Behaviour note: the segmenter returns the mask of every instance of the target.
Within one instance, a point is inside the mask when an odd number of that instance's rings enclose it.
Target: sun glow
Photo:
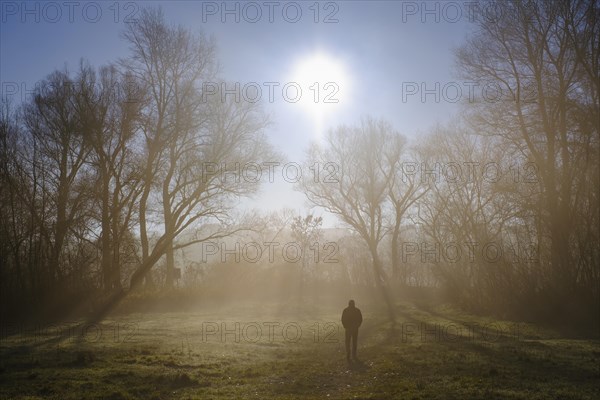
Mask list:
[[[297,84],[301,89],[302,93],[298,101],[314,120],[317,135],[321,134],[325,117],[342,107],[349,99],[350,82],[349,75],[343,62],[324,52],[318,52],[301,58],[294,66],[291,81]]]

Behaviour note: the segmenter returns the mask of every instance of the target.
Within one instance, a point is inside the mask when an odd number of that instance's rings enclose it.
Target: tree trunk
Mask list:
[[[392,323],[392,327],[396,326],[395,325],[395,315],[392,302],[390,298],[387,286],[384,275],[378,255],[377,250],[377,243],[369,243],[369,249],[371,254],[372,260],[372,264],[376,286],[378,290],[381,294],[386,305],[388,313],[389,318]]]
[[[111,238],[110,231],[111,231],[109,206],[109,186],[105,168],[103,168],[102,173],[103,174],[102,181],[102,193],[101,227],[102,231],[101,235],[102,247],[101,265],[103,276],[103,283],[105,291],[109,292],[112,288],[111,259]]]

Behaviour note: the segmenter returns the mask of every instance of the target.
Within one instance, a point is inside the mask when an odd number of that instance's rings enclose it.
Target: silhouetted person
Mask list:
[[[358,329],[362,322],[362,315],[360,310],[356,308],[354,300],[349,300],[349,306],[343,310],[341,321],[345,329],[345,343],[347,358],[350,362],[350,343],[352,340],[352,358],[357,361],[357,347]]]

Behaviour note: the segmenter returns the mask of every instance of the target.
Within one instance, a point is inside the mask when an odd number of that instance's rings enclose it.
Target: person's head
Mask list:
[[[349,306],[353,308],[355,307],[355,303],[354,300],[350,300],[349,302]]]

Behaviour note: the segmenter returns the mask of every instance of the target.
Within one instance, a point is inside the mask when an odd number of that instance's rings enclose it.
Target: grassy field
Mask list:
[[[345,359],[342,328],[338,323],[341,310],[268,306],[233,307],[194,312],[133,314],[110,318],[97,325],[65,324],[46,327],[4,326],[0,350],[0,399],[138,399],[296,399],[387,399],[600,399],[600,343],[597,339],[581,338],[528,324],[481,318],[461,312],[447,306],[419,307],[408,302],[397,305],[398,321],[393,330],[382,311],[362,307],[365,320],[359,334],[359,363],[348,364]]]

